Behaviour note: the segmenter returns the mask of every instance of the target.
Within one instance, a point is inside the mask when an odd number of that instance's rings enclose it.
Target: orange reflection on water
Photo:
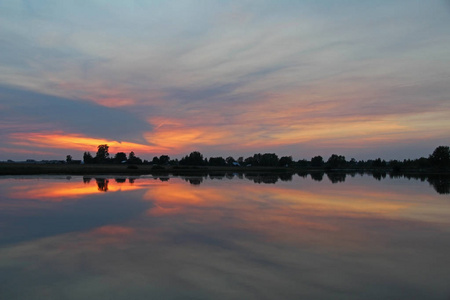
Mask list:
[[[119,244],[123,236],[146,239],[150,236],[154,239],[164,238],[167,234],[189,226],[198,225],[206,230],[221,230],[254,234],[265,239],[289,241],[297,243],[341,246],[373,244],[378,247],[387,241],[386,235],[380,240],[375,240],[378,236],[369,233],[382,230],[389,232],[391,228],[411,228],[428,224],[447,224],[448,211],[442,210],[444,201],[436,203],[436,197],[426,193],[410,191],[405,187],[384,185],[382,189],[369,179],[370,184],[344,183],[335,185],[295,179],[292,183],[268,184],[256,184],[244,179],[205,180],[199,185],[193,185],[180,178],[172,178],[168,181],[156,180],[152,178],[112,178],[99,177],[80,180],[18,180],[7,191],[7,196],[16,199],[28,199],[51,202],[60,202],[66,199],[80,199],[89,195],[120,192],[143,191],[132,196],[151,203],[145,214],[138,213],[145,221],[134,228],[132,222],[124,227],[116,225],[105,225],[90,232],[95,238],[101,236],[100,240]],[[151,221],[151,226],[146,229],[146,221]],[[120,197],[128,199],[124,192]]]
[[[315,243],[333,245],[362,245],[361,241],[368,239],[367,230],[371,231],[374,225],[389,228],[395,223],[397,227],[407,227],[430,221],[440,223],[440,215],[430,210],[422,216],[419,212],[426,211],[423,195],[406,195],[399,191],[388,190],[382,191],[367,186],[342,189],[330,189],[312,190],[308,187],[301,189],[294,186],[276,185],[239,184],[234,181],[227,184],[226,181],[213,185],[203,183],[200,187],[190,185],[180,180],[173,179],[168,186],[156,186],[146,192],[144,198],[156,205],[147,211],[148,216],[168,219],[172,223],[181,225],[202,223],[206,226],[218,226],[256,233],[270,239],[280,239],[306,243]],[[377,241],[378,245],[382,245],[384,241]],[[367,240],[370,244],[376,242]],[[434,217],[427,218],[434,213]]]
[[[152,181],[146,182],[129,180],[125,182],[120,182],[120,180],[101,178],[90,178],[89,180],[84,182],[80,181],[59,181],[61,182],[49,181],[47,185],[44,181],[35,181],[23,180],[23,185],[15,185],[10,189],[9,196],[16,199],[30,199],[42,201],[60,202],[66,199],[74,199],[81,198],[85,196],[102,192],[107,192],[132,191],[146,188]]]
[[[172,180],[170,188],[159,186],[149,189],[144,197],[155,201],[159,209],[156,213],[153,209],[148,214],[160,214],[165,208],[169,212],[176,210],[182,211],[191,207],[198,207],[239,206],[240,210],[268,207],[272,214],[280,209],[287,212],[303,211],[316,216],[325,216],[330,214],[344,216],[362,215],[360,213],[382,215],[386,216],[393,215],[397,212],[410,206],[410,204],[388,201],[396,198],[395,194],[364,190],[364,197],[361,199],[361,191],[348,192],[343,194],[335,193],[329,193],[325,190],[320,193],[309,191],[283,187],[275,185],[260,185],[252,184],[241,186],[237,190],[226,185],[194,187],[183,182]],[[352,198],[352,193],[359,196]]]

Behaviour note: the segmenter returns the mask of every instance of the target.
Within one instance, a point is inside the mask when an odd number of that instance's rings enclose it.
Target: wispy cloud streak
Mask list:
[[[107,3],[92,1],[82,6],[74,2],[41,1],[37,2],[14,2],[0,3],[0,67],[2,130],[2,147],[14,147],[10,139],[15,134],[55,132],[61,130],[71,136],[81,135],[95,139],[125,141],[177,154],[195,149],[210,153],[223,149],[235,153],[248,154],[252,151],[285,151],[293,153],[305,150],[305,155],[335,147],[352,154],[369,155],[362,148],[390,156],[395,155],[395,147],[415,148],[416,156],[425,154],[419,143],[444,143],[449,140],[450,125],[446,116],[450,113],[449,58],[446,50],[450,47],[448,11],[442,1],[431,1],[427,5],[405,1],[379,1],[375,3],[348,1],[339,5],[332,1],[276,1],[243,2],[231,1],[211,1],[200,7],[196,1],[177,3],[159,1],[148,3],[111,1]],[[160,120],[170,120],[171,124],[159,125]],[[20,129],[25,124],[30,130]]]

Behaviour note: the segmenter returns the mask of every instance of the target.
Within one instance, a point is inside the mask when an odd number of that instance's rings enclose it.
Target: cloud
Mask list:
[[[447,13],[437,1],[429,5],[382,1],[374,3],[346,1],[340,5],[314,2],[262,1],[256,6],[249,2],[210,2],[201,8],[194,2],[172,3],[160,2],[144,3],[136,1],[125,4],[113,1],[107,3],[91,2],[82,7],[74,2],[60,3],[44,1],[38,3],[1,4],[0,35],[2,50],[0,57],[0,80],[3,92],[10,99],[1,101],[4,133],[42,132],[50,135],[61,130],[71,135],[152,146],[180,153],[196,148],[212,153],[218,149],[250,151],[273,151],[290,147],[292,153],[303,147],[311,148],[323,139],[328,139],[327,147],[340,147],[344,144],[360,149],[362,134],[368,147],[376,147],[379,140],[384,147],[393,147],[394,141],[417,144],[418,139],[439,140],[449,136],[441,133],[450,128],[443,114],[449,111],[448,56],[445,50],[450,43],[445,30],[448,26]],[[155,129],[151,125],[162,119],[175,120],[177,125],[165,126]]]
[[[0,104],[6,108],[0,112],[2,123],[8,123],[11,131],[17,130],[30,132],[49,131],[64,131],[64,132],[109,139],[143,142],[142,134],[147,131],[151,130],[151,125],[143,120],[139,120],[135,115],[123,110],[98,105],[90,102],[74,100],[51,96],[34,92],[16,89],[0,86],[0,93],[1,95]]]
[[[119,299],[138,298],[143,295],[156,294],[165,298],[210,298],[219,299],[240,298],[274,299],[281,296],[285,299],[312,298],[333,298],[337,291],[351,298],[351,291],[366,295],[380,295],[367,282],[377,281],[388,288],[390,294],[405,294],[405,289],[426,298],[430,291],[447,291],[447,276],[431,276],[426,270],[440,257],[446,257],[449,241],[440,237],[446,232],[448,221],[445,199],[432,198],[426,183],[399,179],[399,184],[386,184],[357,177],[341,185],[333,185],[328,181],[317,183],[308,178],[281,185],[258,185],[238,179],[232,182],[236,188],[230,189],[230,180],[213,180],[198,187],[174,178],[168,183],[160,183],[150,178],[134,181],[146,188],[145,193],[128,192],[120,191],[108,193],[97,192],[82,199],[75,199],[61,195],[63,202],[41,202],[8,198],[10,191],[16,187],[33,189],[55,185],[56,190],[78,186],[90,191],[96,189],[95,182],[83,184],[80,177],[64,184],[57,179],[48,179],[37,184],[34,180],[3,182],[3,204],[12,204],[15,209],[0,210],[3,223],[17,231],[6,231],[0,251],[2,268],[8,268],[8,281],[23,280],[30,283],[19,287],[21,295],[61,295],[69,299],[89,298],[93,291],[98,294],[112,293]],[[1,293],[8,299],[17,294],[16,285],[8,285]],[[449,274],[445,264],[440,265],[434,274]],[[405,280],[405,272],[415,275]],[[84,262],[81,270],[75,262]],[[30,267],[39,271],[30,273]],[[48,288],[48,282],[57,283]],[[416,251],[409,251],[414,244]],[[261,290],[262,281],[266,289]]]

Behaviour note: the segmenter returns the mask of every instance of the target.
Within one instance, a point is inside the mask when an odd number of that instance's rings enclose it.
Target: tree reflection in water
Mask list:
[[[193,185],[199,185],[203,183],[205,179],[215,180],[230,179],[246,179],[259,184],[274,184],[280,181],[292,181],[294,175],[298,175],[298,177],[306,179],[309,174],[312,180],[320,182],[325,174],[325,172],[319,172],[279,173],[228,173],[230,172],[218,173],[217,172],[210,174],[199,175],[193,176],[179,176],[183,179]],[[362,173],[358,172],[348,173],[344,173],[326,172],[328,178],[333,184],[344,183],[347,175],[353,177],[358,174],[362,176],[364,174],[370,175],[378,181],[385,180],[388,174],[390,179],[399,178],[404,178],[417,180],[426,181],[432,186],[437,193],[442,194],[450,194],[450,176],[445,174],[406,174],[379,172]],[[102,192],[107,192],[109,181],[107,178],[95,178],[98,190]],[[133,185],[138,178],[131,178],[119,177],[114,179],[115,183],[123,184],[128,180],[129,184]],[[154,176],[153,179],[163,182],[169,181],[171,177],[167,176]],[[92,178],[84,176],[82,181],[86,184],[90,184]]]
[[[428,176],[427,180],[432,187],[440,194],[450,194],[450,176],[440,175],[432,175]]]
[[[345,182],[346,176],[346,174],[344,173],[327,173],[327,176],[332,183],[334,184],[342,182]]]
[[[311,178],[316,181],[320,181],[319,182],[323,180],[323,177],[324,173],[322,172],[314,172],[310,173]]]
[[[108,190],[108,186],[109,180],[105,178],[97,178],[95,179],[98,187],[98,190],[102,192],[107,192]]]

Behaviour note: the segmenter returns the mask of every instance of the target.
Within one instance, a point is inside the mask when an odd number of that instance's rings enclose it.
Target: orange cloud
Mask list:
[[[153,118],[149,122],[155,126],[154,130],[145,134],[146,140],[157,146],[167,148],[168,151],[172,153],[181,153],[194,150],[197,150],[203,146],[231,145],[238,142],[240,138],[239,135],[234,134],[232,130],[227,126],[220,127],[216,126],[190,125],[186,125],[185,120]]]
[[[186,119],[153,119],[149,120],[155,127],[153,131],[145,134],[146,140],[159,147],[165,147],[173,152],[181,153],[206,147],[219,147],[224,150],[235,150],[264,149],[293,144],[312,142],[319,145],[326,143],[330,145],[344,145],[354,147],[367,147],[392,142],[393,139],[399,140],[407,138],[413,138],[416,131],[394,118],[388,118],[376,120],[359,117],[349,117],[333,119],[312,116],[302,118],[298,115],[308,114],[308,110],[302,112],[294,109],[295,113],[291,112],[284,113],[277,111],[269,112],[257,109],[253,111],[251,116],[248,112],[239,116],[231,124],[215,124],[214,116],[202,118],[201,122],[192,122]]]
[[[344,100],[335,100],[333,92],[328,89],[321,90],[312,96],[308,89],[304,95],[299,91],[289,91],[277,94],[266,94],[256,100],[241,102],[237,107],[224,102],[204,103],[200,105],[187,105],[182,114],[174,117],[150,117],[148,121],[154,126],[154,130],[145,134],[145,138],[151,143],[161,147],[165,146],[174,152],[180,153],[208,148],[234,151],[261,151],[272,149],[276,152],[276,147],[299,144],[313,144],[319,147],[328,147],[365,148],[404,142],[409,142],[425,138],[432,138],[442,133],[435,130],[424,131],[407,113],[377,112],[372,113],[368,110],[357,112],[361,107],[358,99],[368,97],[363,95],[364,89],[353,87],[347,87],[350,92]],[[372,97],[376,97],[378,92],[374,91]]]
[[[110,148],[110,153],[121,152],[126,152],[133,151],[137,153],[159,153],[164,151],[168,148],[161,146],[153,146],[123,141],[122,142],[88,137],[78,134],[66,134],[62,132],[53,132],[49,133],[15,133],[9,136],[14,140],[10,143],[19,146],[24,146],[46,148],[67,149],[83,151],[91,149],[96,149],[99,144],[108,144]]]
[[[112,85],[101,81],[79,82],[73,80],[69,82],[62,81],[58,85],[59,91],[55,92],[60,96],[71,97],[77,99],[85,99],[106,107],[117,107],[141,105],[146,105],[150,103],[154,105],[160,105],[164,104],[161,100],[165,97],[163,92],[152,90],[143,90],[138,88],[125,85],[117,84]],[[55,79],[55,81],[60,81],[59,79]]]

